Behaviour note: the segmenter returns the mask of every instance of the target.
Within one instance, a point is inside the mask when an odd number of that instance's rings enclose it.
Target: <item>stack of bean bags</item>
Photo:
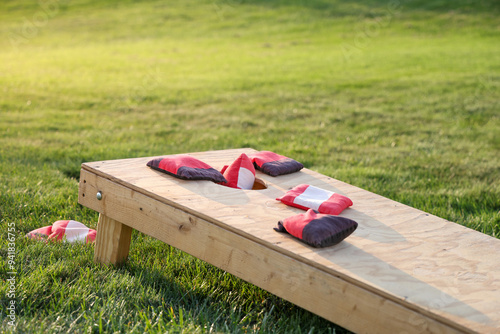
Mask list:
[[[220,172],[197,158],[184,154],[174,155],[161,158],[156,158],[149,161],[147,166],[175,177],[186,180],[209,180],[230,187],[242,189],[252,189],[255,178],[255,170],[259,170],[271,176],[275,176],[287,174],[299,171],[303,168],[302,164],[290,158],[268,151],[262,151],[248,156],[243,153],[229,165],[224,166]]]
[[[279,232],[286,232],[308,244],[315,247],[323,247],[335,245],[353,233],[358,225],[354,220],[337,216],[344,210],[353,205],[352,201],[346,196],[306,184],[299,184],[277,199],[287,205],[306,210],[306,213],[295,215],[278,222],[278,226],[274,229]],[[208,180],[228,187],[240,189],[252,189],[255,181],[256,169],[271,176],[276,177],[300,171],[304,166],[296,160],[268,151],[261,151],[250,155],[242,154],[230,164],[225,166],[219,171],[199,160],[186,154],[174,155],[161,158],[156,158],[148,162],[147,166],[181,179],[188,180]]]

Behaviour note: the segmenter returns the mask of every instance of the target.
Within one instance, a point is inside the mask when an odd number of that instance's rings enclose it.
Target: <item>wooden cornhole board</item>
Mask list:
[[[267,188],[260,190],[242,190],[225,187],[208,181],[184,181],[151,169],[145,165],[151,157],[86,163],[82,165],[78,202],[100,213],[95,251],[95,260],[106,263],[120,263],[127,258],[132,228],[145,233],[220,268],[352,331],[370,333],[397,333],[500,332],[500,240],[491,237],[307,169],[288,175],[273,177],[257,172],[257,176],[267,184]],[[346,195],[355,203],[341,214],[358,222],[359,227],[352,235],[336,246],[320,249],[310,247],[285,234],[275,232],[273,228],[279,220],[304,211],[287,206],[274,199],[301,182]],[[224,164],[229,164],[241,154],[256,152],[250,149],[188,153],[220,170]]]

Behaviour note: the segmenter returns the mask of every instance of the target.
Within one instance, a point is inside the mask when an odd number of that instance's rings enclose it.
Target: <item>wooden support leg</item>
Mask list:
[[[131,238],[132,228],[106,216],[100,213],[98,222],[95,248],[94,255],[94,260],[101,263],[117,265],[125,261],[128,255]]]

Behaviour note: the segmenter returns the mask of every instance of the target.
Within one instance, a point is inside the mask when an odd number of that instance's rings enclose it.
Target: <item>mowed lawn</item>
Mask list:
[[[377,0],[254,1],[250,0],[176,1],[9,0],[0,2],[0,234],[2,259],[0,263],[1,331],[40,333],[109,332],[209,332],[316,333],[345,332],[342,328],[152,238],[134,232],[128,263],[120,267],[95,265],[92,245],[38,242],[24,237],[27,232],[62,219],[75,219],[95,229],[98,214],[77,204],[79,170],[81,162],[244,147],[274,151],[294,158],[311,169],[498,238],[500,234],[500,5],[499,1]],[[8,307],[15,300],[15,327],[9,326]],[[10,298],[10,276],[15,269],[15,298]],[[15,255],[7,251],[11,238],[15,238]]]

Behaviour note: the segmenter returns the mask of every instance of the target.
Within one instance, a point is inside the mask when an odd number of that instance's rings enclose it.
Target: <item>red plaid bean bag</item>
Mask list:
[[[30,232],[25,236],[34,239],[63,240],[69,242],[83,242],[90,243],[95,241],[96,235],[96,230],[88,228],[88,227],[81,223],[73,220],[61,220],[55,222],[52,226],[48,226],[37,229]]]
[[[340,214],[345,209],[353,205],[353,202],[347,197],[343,195],[305,184],[301,184],[288,191],[284,196],[277,198],[277,199],[285,204],[305,210],[312,209],[319,211],[320,213],[336,215]]]
[[[217,183],[226,182],[226,180],[220,172],[200,160],[185,154],[181,154],[179,155],[175,155],[163,158],[157,158],[150,161],[146,164],[151,168],[168,174],[180,179],[189,180],[209,180]]]
[[[316,247],[323,247],[332,246],[339,243],[353,233],[357,229],[358,223],[348,218],[322,214],[310,209],[305,213],[292,216],[280,221],[274,230],[281,232],[288,233],[309,245]]]
[[[255,154],[250,155],[250,158],[254,164],[255,168],[269,175],[273,176],[277,176],[281,175],[288,174],[299,171],[304,167],[301,163],[293,159],[268,151],[262,151]]]
[[[245,189],[252,189],[253,185],[255,181],[255,169],[252,162],[246,154],[242,153],[230,166],[225,166],[221,172],[227,181],[227,183],[222,183],[222,184],[232,188]]]

